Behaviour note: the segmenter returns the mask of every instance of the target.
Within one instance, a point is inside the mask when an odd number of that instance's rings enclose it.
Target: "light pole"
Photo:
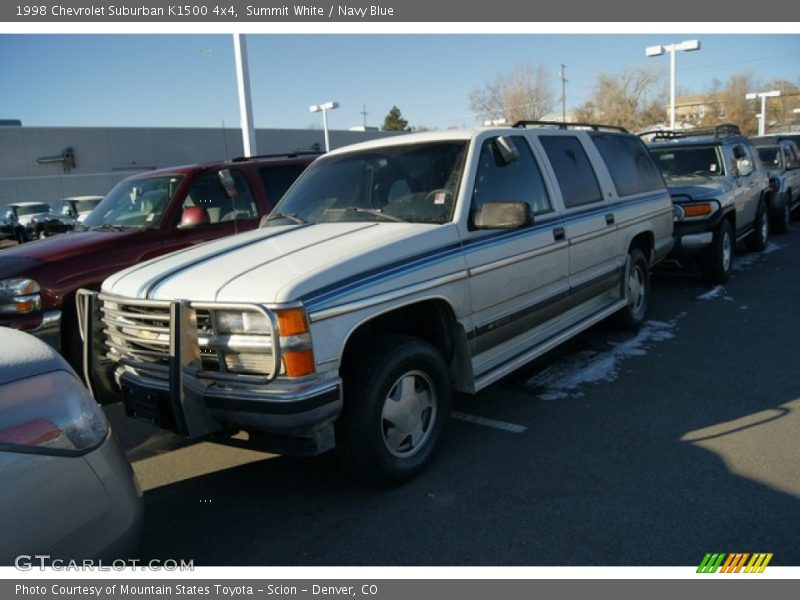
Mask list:
[[[243,34],[233,33],[234,46],[240,114],[240,124],[242,129],[244,157],[256,155],[256,147],[255,132],[252,109],[249,71],[245,38]]]
[[[701,49],[699,40],[688,40],[676,44],[651,46],[646,48],[646,56],[650,57],[659,56],[666,52],[670,53],[670,129],[675,130],[675,92],[676,70],[676,63],[675,56],[677,51],[693,51]]]
[[[753,100],[757,98],[761,98],[761,113],[757,115],[759,121],[758,130],[758,135],[761,136],[765,135],[766,107],[766,98],[771,97],[777,97],[781,95],[780,90],[773,90],[768,92],[754,93],[747,93],[745,97],[748,100]]]
[[[327,111],[329,110],[338,108],[339,106],[338,102],[332,101],[321,104],[309,106],[310,112],[323,112],[323,121],[325,145],[326,152],[330,151],[329,134],[327,116]]]

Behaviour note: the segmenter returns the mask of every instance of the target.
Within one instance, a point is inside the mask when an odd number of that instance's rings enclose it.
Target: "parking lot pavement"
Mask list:
[[[190,558],[202,565],[698,565],[706,552],[773,552],[772,565],[800,565],[800,448],[800,381],[797,300],[800,296],[800,227],[775,239],[765,253],[739,255],[732,279],[722,287],[708,286],[692,273],[660,271],[654,275],[649,320],[638,334],[622,333],[603,323],[524,370],[473,397],[459,395],[447,439],[430,470],[400,488],[376,491],[352,482],[329,456],[301,460],[204,444],[192,444],[125,419],[117,406],[108,411],[145,488],[146,516],[143,558]]]

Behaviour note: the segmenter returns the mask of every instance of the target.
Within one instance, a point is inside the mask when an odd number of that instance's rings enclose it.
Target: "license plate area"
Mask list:
[[[177,426],[169,392],[147,389],[139,387],[123,380],[121,386],[126,416],[147,422],[160,428],[175,432],[177,432]]]

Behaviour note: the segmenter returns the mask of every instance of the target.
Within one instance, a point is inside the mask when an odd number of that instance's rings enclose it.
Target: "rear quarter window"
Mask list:
[[[660,172],[654,163],[644,143],[637,138],[619,135],[595,134],[592,138],[613,180],[618,196],[622,197],[647,192],[661,190],[666,187]]]
[[[539,139],[552,166],[559,184],[566,209],[602,201],[602,193],[593,168],[579,140],[572,136],[543,136]]]

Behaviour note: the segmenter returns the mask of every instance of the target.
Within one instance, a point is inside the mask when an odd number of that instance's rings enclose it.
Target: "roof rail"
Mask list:
[[[553,121],[531,120],[519,120],[511,127],[518,128],[524,128],[530,126],[535,126],[552,127],[560,129],[590,129],[595,131],[606,130],[618,131],[624,133],[629,133],[626,129],[620,126],[586,123],[564,122]]]
[[[321,152],[310,150],[306,151],[295,151],[284,153],[257,155],[244,157],[244,156],[231,159],[231,162],[245,162],[254,159],[279,158],[295,158],[299,156],[312,155],[319,155]]]
[[[652,130],[641,132],[637,134],[640,138],[650,135],[653,135],[653,141],[657,140],[676,139],[689,137],[704,136],[712,135],[717,138],[729,135],[742,135],[738,125],[730,123],[724,123],[713,127],[705,128],[695,128],[684,130]]]

